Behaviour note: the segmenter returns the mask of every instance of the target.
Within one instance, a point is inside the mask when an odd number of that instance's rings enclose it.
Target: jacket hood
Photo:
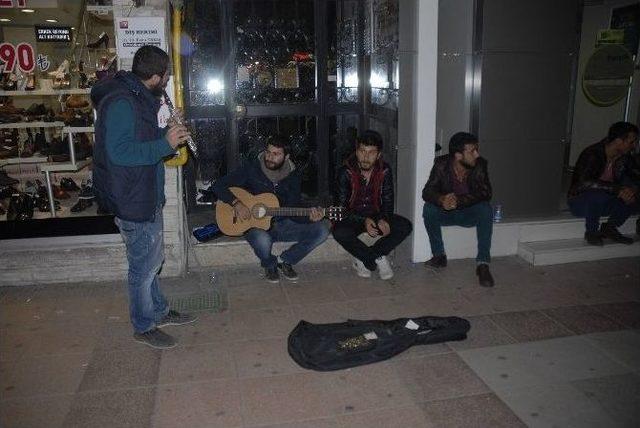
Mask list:
[[[108,95],[119,90],[127,90],[133,93],[136,97],[143,96],[147,98],[151,101],[159,105],[160,100],[151,93],[137,76],[130,72],[121,70],[117,72],[114,76],[100,81],[92,88],[90,96],[94,107],[97,107],[102,100]]]

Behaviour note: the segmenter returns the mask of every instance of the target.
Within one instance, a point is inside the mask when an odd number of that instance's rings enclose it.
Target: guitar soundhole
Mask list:
[[[266,206],[263,204],[257,204],[252,207],[252,216],[257,219],[259,219],[265,217],[267,212]]]

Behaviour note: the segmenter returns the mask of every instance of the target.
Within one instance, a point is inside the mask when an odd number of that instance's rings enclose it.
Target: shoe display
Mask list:
[[[447,266],[447,258],[445,254],[441,254],[443,255],[434,256],[429,260],[425,262],[426,267],[437,268],[443,268]]]
[[[285,278],[291,281],[296,281],[299,279],[298,275],[291,265],[289,263],[283,262],[282,263],[278,263],[278,269],[282,274]]]
[[[35,74],[33,73],[28,73],[27,75],[25,89],[27,91],[35,90],[36,88],[36,81]]]
[[[92,186],[92,182],[90,179],[85,182],[81,184],[81,189],[79,195],[78,195],[80,199],[94,199],[95,195],[94,195]]]
[[[189,324],[195,322],[198,318],[197,316],[185,313],[180,313],[174,310],[169,310],[168,314],[162,318],[162,320],[155,324],[157,328],[160,328],[166,326],[172,325],[176,326]]]
[[[476,270],[476,274],[478,278],[480,286],[485,287],[494,287],[494,280],[490,272],[488,264],[482,263],[477,266]]]
[[[7,220],[11,220],[24,221],[32,218],[34,209],[33,200],[27,193],[22,193],[12,194],[7,212]]]
[[[78,199],[78,201],[70,208],[71,212],[81,212],[85,210],[93,205],[93,203],[91,199]]]
[[[156,349],[167,349],[172,348],[176,346],[176,340],[171,336],[163,332],[157,328],[153,329],[143,333],[135,333],[133,337],[135,341],[142,343]]]
[[[629,245],[633,244],[634,241],[633,238],[622,235],[615,226],[612,225],[607,222],[602,224],[600,228],[600,233],[602,237],[613,240],[614,242]]]
[[[370,278],[371,276],[371,272],[363,263],[363,262],[358,259],[354,259],[352,266],[355,269],[358,276],[364,278]]]
[[[88,100],[84,97],[80,95],[70,95],[65,102],[65,106],[68,108],[85,108],[89,106],[90,105]]]
[[[278,283],[279,281],[279,275],[277,266],[272,267],[274,268],[265,268],[265,277],[268,282],[273,283]]]
[[[387,280],[391,279],[394,275],[390,262],[386,256],[379,256],[375,261],[378,268],[378,273],[381,280]]]
[[[4,199],[9,198],[14,194],[18,193],[18,190],[11,186],[1,186],[0,184],[0,199]]]

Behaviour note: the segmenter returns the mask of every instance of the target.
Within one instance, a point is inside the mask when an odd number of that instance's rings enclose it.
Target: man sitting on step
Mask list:
[[[382,137],[375,131],[367,130],[357,139],[355,153],[350,156],[338,172],[337,195],[337,204],[347,209],[347,217],[334,225],[333,235],[337,242],[355,258],[353,265],[359,277],[371,277],[371,272],[377,269],[381,279],[385,280],[393,278],[393,271],[386,256],[402,242],[412,232],[412,223],[407,219],[394,213],[394,193],[392,172],[389,165],[382,160]],[[368,246],[357,237],[364,232],[373,237],[380,237],[372,246]]]
[[[638,142],[638,127],[628,122],[617,122],[610,127],[606,138],[584,149],[576,162],[568,195],[568,203],[571,213],[576,216],[585,218],[586,224],[585,240],[591,245],[602,246],[604,237],[619,243],[632,244],[634,239],[621,234],[618,229],[638,207],[639,190],[638,186],[640,182],[632,167],[633,160],[630,154]],[[600,216],[608,216],[608,221],[600,225]]]
[[[452,136],[449,142],[449,153],[436,158],[428,180],[422,192],[422,197],[425,202],[423,213],[424,222],[429,239],[433,257],[426,262],[426,266],[438,268],[446,267],[447,261],[442,238],[442,226],[456,225],[476,228],[478,252],[476,259],[477,264],[476,271],[480,285],[484,287],[494,287],[494,280],[489,269],[493,221],[492,215],[493,211],[489,202],[493,193],[488,174],[487,161],[479,155],[478,139],[475,135],[460,131]]]
[[[214,192],[220,200],[233,206],[236,217],[246,220],[251,217],[250,209],[240,201],[230,192],[229,187],[240,187],[252,194],[271,193],[276,195],[281,207],[299,207],[301,198],[301,174],[290,159],[288,142],[282,136],[271,136],[268,141],[265,151],[259,154],[256,161],[249,163],[216,181],[213,187]],[[326,240],[329,234],[330,222],[324,219],[321,210],[313,208],[308,218],[290,217],[273,217],[270,229],[266,231],[258,228],[251,228],[244,235],[254,251],[264,269],[267,281],[277,284],[281,273],[287,280],[298,281],[298,276],[293,267],[315,248]],[[279,241],[296,243],[276,257],[272,253],[272,244]]]

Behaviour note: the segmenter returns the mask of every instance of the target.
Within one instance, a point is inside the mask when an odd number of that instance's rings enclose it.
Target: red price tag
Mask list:
[[[14,7],[14,0],[0,0],[0,8],[9,8]],[[22,8],[26,7],[26,0],[16,0],[16,7]]]
[[[4,62],[3,73],[10,73],[14,71],[17,62],[19,69],[26,73],[32,72],[35,67],[35,58],[34,51],[31,45],[26,43],[21,43],[16,46],[9,43],[2,43],[0,46],[0,61]]]

